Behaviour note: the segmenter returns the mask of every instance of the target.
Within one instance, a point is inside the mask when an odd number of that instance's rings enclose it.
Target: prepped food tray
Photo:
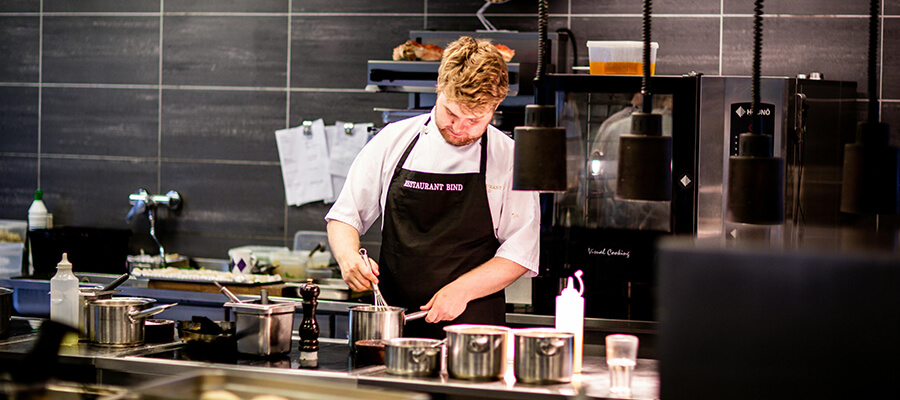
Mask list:
[[[248,274],[235,274],[231,272],[202,269],[181,269],[169,267],[165,268],[154,269],[136,268],[132,270],[132,275],[138,278],[153,280],[158,280],[176,282],[191,282],[210,283],[215,282],[239,285],[262,285],[283,282],[282,276],[278,275]]]
[[[203,370],[191,375],[164,378],[150,382],[133,390],[140,399],[191,399],[212,400],[216,399],[229,400],[277,400],[322,399],[345,400],[367,399],[390,400],[425,400],[429,397],[424,394],[391,390],[367,389],[357,388],[353,383],[341,384],[337,383],[325,384],[313,381],[314,378],[288,377],[279,377],[243,372],[239,373],[223,370]]]

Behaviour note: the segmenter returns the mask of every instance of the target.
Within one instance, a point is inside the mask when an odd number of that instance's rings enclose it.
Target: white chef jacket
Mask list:
[[[397,163],[405,150],[418,133],[421,137],[413,148],[403,168],[414,171],[430,173],[470,173],[479,171],[480,163],[481,141],[477,140],[467,146],[455,146],[446,142],[436,127],[433,108],[430,113],[395,122],[384,127],[360,152],[352,164],[342,191],[324,219],[341,221],[357,229],[363,235],[379,217],[383,215],[389,186]],[[514,141],[495,127],[488,125],[487,134],[486,186],[494,233],[500,244],[496,255],[521,265],[529,270],[524,276],[529,277],[537,275],[539,259],[539,228],[540,216],[537,191],[512,191],[513,171]],[[422,128],[427,119],[428,124]]]

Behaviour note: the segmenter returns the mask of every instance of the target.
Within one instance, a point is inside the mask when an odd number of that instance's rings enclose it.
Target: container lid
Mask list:
[[[640,41],[587,41],[586,43],[587,47],[642,47],[644,42]],[[659,45],[658,42],[650,42],[651,48],[658,49]]]
[[[247,302],[236,303],[234,302],[229,302],[224,304],[225,307],[231,307],[235,313],[264,315],[280,313],[293,313],[297,303],[293,302],[271,302],[268,304],[263,304]]]

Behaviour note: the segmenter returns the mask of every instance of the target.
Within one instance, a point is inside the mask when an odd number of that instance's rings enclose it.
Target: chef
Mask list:
[[[536,276],[539,251],[539,212],[536,192],[512,191],[514,141],[489,123],[508,90],[507,66],[499,51],[487,41],[462,37],[446,47],[439,69],[436,102],[430,113],[395,122],[384,127],[361,151],[352,165],[342,192],[326,216],[328,239],[344,280],[353,291],[367,290],[376,282],[388,304],[412,310],[428,310],[426,318],[407,322],[403,336],[444,338],[443,326],[461,323],[505,325],[505,298],[502,290],[521,276]],[[371,272],[360,255],[360,232],[365,233],[379,217],[383,217],[381,250],[378,262],[371,261]]]

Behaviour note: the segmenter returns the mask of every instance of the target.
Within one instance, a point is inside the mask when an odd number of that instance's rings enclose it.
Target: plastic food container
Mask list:
[[[590,71],[591,75],[643,75],[643,42],[639,41],[588,41],[587,46],[589,51]],[[651,61],[650,70],[651,75],[655,74],[656,53],[659,47],[658,42],[651,42],[650,57]]]
[[[22,272],[24,247],[24,243],[0,242],[0,278],[9,278],[23,275]]]
[[[24,242],[25,240],[27,228],[27,221],[9,220],[0,219],[0,242]]]

